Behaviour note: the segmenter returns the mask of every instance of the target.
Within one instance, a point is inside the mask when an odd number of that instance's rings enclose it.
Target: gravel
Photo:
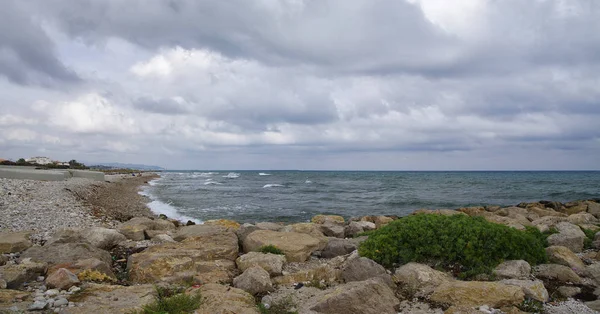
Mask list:
[[[572,299],[567,300],[559,303],[553,305],[553,304],[548,303],[544,305],[544,314],[563,314],[567,313],[588,314],[597,314],[598,312],[590,308],[582,303]]]
[[[35,243],[41,244],[50,238],[57,230],[67,228],[82,228],[98,226],[111,228],[117,226],[119,222],[135,216],[153,216],[152,212],[145,206],[147,199],[137,193],[139,186],[152,178],[152,176],[122,178],[113,182],[99,182],[81,178],[74,178],[64,181],[43,181],[10,179],[0,178],[0,232],[21,231],[32,231],[31,240]]]

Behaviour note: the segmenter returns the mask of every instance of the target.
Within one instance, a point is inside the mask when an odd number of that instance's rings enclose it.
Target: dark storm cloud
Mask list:
[[[0,74],[16,84],[52,86],[57,82],[76,82],[80,80],[78,76],[61,62],[54,53],[54,44],[36,21],[19,7],[18,1],[4,1],[0,10]]]

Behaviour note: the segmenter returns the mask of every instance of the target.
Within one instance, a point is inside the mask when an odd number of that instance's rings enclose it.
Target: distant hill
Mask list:
[[[89,167],[91,168],[112,169],[123,169],[146,170],[166,170],[163,168],[158,166],[148,165],[138,164],[116,163],[90,163]]]

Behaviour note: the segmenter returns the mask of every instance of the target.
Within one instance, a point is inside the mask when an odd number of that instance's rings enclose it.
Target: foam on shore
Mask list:
[[[170,218],[178,220],[183,222],[192,221],[198,224],[204,223],[203,221],[195,218],[180,214],[177,208],[170,204],[161,201],[155,196],[148,191],[149,189],[148,187],[144,187],[141,191],[137,192],[141,195],[148,197],[151,201],[147,205],[150,210],[154,213],[158,215],[163,214]],[[161,178],[157,178],[148,182],[149,186],[155,186],[156,184]]]

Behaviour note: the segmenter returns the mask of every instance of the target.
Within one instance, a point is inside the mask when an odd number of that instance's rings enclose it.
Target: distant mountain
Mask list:
[[[92,168],[123,169],[146,170],[166,170],[163,168],[158,166],[148,165],[138,164],[116,163],[90,163],[89,167]]]

